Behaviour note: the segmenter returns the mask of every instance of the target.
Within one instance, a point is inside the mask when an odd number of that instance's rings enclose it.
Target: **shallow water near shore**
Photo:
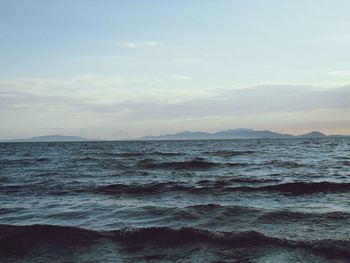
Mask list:
[[[38,143],[0,143],[0,262],[248,262],[350,262],[350,138],[322,138],[317,139],[272,139],[250,140],[98,142]]]

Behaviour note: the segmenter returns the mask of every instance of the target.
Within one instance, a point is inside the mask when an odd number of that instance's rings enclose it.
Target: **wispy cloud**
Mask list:
[[[120,43],[119,46],[123,48],[138,48],[139,46],[140,45],[134,42],[122,42],[124,43]]]
[[[145,46],[154,47],[159,45],[159,43],[155,41],[146,41],[142,43],[144,47]]]
[[[135,42],[131,42],[127,41],[129,42],[123,42],[119,44],[119,47],[124,48],[128,48],[132,49],[144,47],[155,47],[159,45],[160,45],[160,43],[156,41],[151,41]]]
[[[142,98],[146,97],[150,93],[155,93],[155,89],[163,85],[162,80],[155,77],[141,76],[137,78],[133,78],[122,76],[107,76],[91,74],[84,74],[73,77],[59,79],[51,78],[30,78],[0,79],[0,109],[9,108],[16,108],[31,107],[36,108],[41,105],[45,105],[49,108],[54,108],[58,105],[71,107],[85,105],[83,108],[88,109],[90,105],[95,105],[91,109],[106,104],[119,103],[125,101],[138,101]],[[160,97],[159,92],[152,97]]]
[[[350,77],[350,70],[337,70],[335,71],[331,71],[327,72],[327,75],[339,77]]]
[[[315,90],[311,87],[299,86],[274,86],[264,86],[263,88],[257,87],[239,90],[227,90],[216,96],[197,98],[193,95],[190,100],[186,100],[175,102],[150,101],[134,102],[122,102],[124,110],[128,108],[126,118],[136,119],[140,118],[145,119],[166,119],[189,118],[236,116],[250,116],[256,114],[273,114],[300,112],[306,112],[323,109],[340,109],[349,108],[350,102],[350,86],[325,91]]]
[[[186,80],[184,81],[188,80],[192,80],[190,79],[192,78],[186,75],[171,75],[170,77],[175,80]]]

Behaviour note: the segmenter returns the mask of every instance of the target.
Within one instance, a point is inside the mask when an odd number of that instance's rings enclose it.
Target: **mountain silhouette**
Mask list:
[[[172,134],[168,134],[156,136],[146,136],[139,139],[142,140],[182,140],[205,139],[249,139],[272,138],[281,138],[279,139],[288,138],[314,138],[327,137],[323,133],[316,131],[301,135],[297,136],[289,134],[278,133],[268,130],[257,131],[252,129],[237,128],[239,129],[233,129],[215,132],[216,133],[198,132],[186,131],[178,133]]]

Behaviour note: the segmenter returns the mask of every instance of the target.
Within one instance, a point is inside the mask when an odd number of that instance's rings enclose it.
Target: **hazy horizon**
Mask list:
[[[3,0],[0,9],[0,139],[26,138],[44,135],[70,135],[96,139],[126,139],[180,132],[185,130],[211,132],[242,127],[257,130],[269,130],[296,135],[314,131],[330,134],[350,135],[350,36],[349,1],[268,1],[147,1],[143,2],[111,1],[38,1]]]

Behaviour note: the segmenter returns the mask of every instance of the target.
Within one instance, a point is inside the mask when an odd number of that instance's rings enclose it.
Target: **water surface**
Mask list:
[[[248,140],[126,142],[19,143],[0,143],[0,262],[236,262],[350,262],[350,138],[322,138],[317,139],[280,139]]]

